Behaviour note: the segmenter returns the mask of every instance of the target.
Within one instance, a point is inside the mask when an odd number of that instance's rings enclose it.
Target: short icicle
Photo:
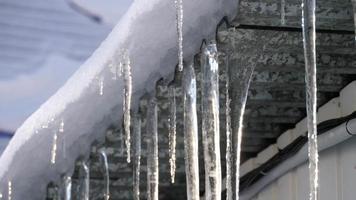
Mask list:
[[[316,40],[315,19],[316,21],[315,12],[315,8],[316,4],[315,0],[303,0],[302,7],[302,11],[303,16],[302,20],[303,36],[304,54],[305,60],[305,64],[306,98],[307,114],[308,134],[308,145],[309,167],[309,179],[310,187],[309,200],[318,200],[318,153],[317,130],[317,93],[316,60]]]
[[[109,200],[110,196],[110,186],[109,171],[108,164],[107,155],[104,148],[103,148],[99,150],[100,160],[102,168],[103,169],[101,169],[104,176],[104,190],[103,192],[104,200]]]
[[[148,106],[147,115],[147,132],[148,136],[147,145],[148,150],[147,163],[147,199],[150,200],[158,200],[159,173],[158,163],[159,165],[158,156],[158,146],[157,117],[157,104],[156,99],[154,95],[153,94],[150,98]]]
[[[89,200],[90,179],[89,168],[86,162],[85,161],[81,161],[80,165],[79,178],[79,193],[78,191],[79,198],[77,199],[82,200]]]
[[[53,136],[52,146],[51,153],[51,163],[53,166],[56,162],[57,146],[58,134],[56,131]]]
[[[102,96],[104,95],[104,77],[101,77],[99,80],[99,95]]]
[[[136,115],[133,128],[134,128],[135,148],[134,170],[133,179],[134,183],[133,184],[133,192],[134,200],[140,200],[140,178],[141,158],[141,116],[140,114],[136,114]]]
[[[58,132],[56,130],[53,136],[52,146],[51,153],[51,163],[53,166],[56,162],[57,155],[58,141],[58,136],[59,132],[60,134],[64,133],[64,122],[62,119],[61,122],[60,121]]]
[[[12,194],[13,192],[12,189],[13,191],[12,186],[12,182],[10,181],[8,181],[8,200],[12,200]]]
[[[128,51],[124,51],[122,56],[122,60],[120,64],[124,82],[123,103],[124,123],[125,142],[127,157],[127,162],[130,163],[131,161],[131,156],[130,152],[131,148],[131,135],[130,131],[131,117],[131,108],[132,88],[132,81],[131,68],[131,64],[129,56],[127,52]]]
[[[72,180],[71,176],[70,176],[67,175],[63,177],[63,184],[64,199],[66,200],[70,200],[72,199],[71,195],[72,187]]]
[[[185,163],[187,194],[188,200],[200,200],[199,191],[199,174],[198,151],[198,124],[197,120],[196,93],[196,79],[195,74],[192,63],[184,68],[183,75],[184,104],[184,143]]]
[[[176,21],[178,40],[177,39],[178,46],[178,67],[179,71],[182,71],[183,69],[183,0],[175,0],[176,14]]]
[[[169,105],[170,107],[169,124],[169,159],[170,167],[171,183],[174,183],[175,181],[176,161],[176,99],[175,86],[173,85],[172,84],[169,88],[169,94],[170,101]]]
[[[205,178],[205,198],[211,200],[221,200],[221,171],[220,148],[219,113],[219,74],[218,55],[217,48],[215,43],[211,43],[204,47],[202,55],[202,103],[202,129],[204,152]]]

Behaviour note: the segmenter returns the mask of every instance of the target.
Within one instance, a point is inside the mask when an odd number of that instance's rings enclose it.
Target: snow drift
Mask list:
[[[132,65],[133,89],[133,105],[137,106],[138,98],[145,92],[153,89],[156,81],[161,77],[168,77],[173,71],[178,61],[177,54],[177,37],[175,21],[176,13],[174,6],[174,1],[160,0],[136,0],[128,11],[102,44],[94,53],[65,84],[62,88],[45,103],[18,129],[13,139],[0,159],[0,193],[7,194],[8,181],[12,181],[12,199],[17,200],[44,199],[47,185],[49,181],[59,181],[62,174],[67,173],[72,173],[75,159],[80,155],[86,155],[92,141],[103,136],[107,127],[114,122],[118,123],[122,116],[122,100],[123,82],[120,76],[116,81],[109,66],[116,66],[120,61],[120,52],[126,50],[129,54]],[[186,0],[184,4],[184,23],[183,27],[184,35],[184,51],[185,59],[189,60],[199,49],[202,39],[213,38],[217,24],[225,16],[232,18],[236,12],[238,2],[234,0]],[[58,142],[56,163],[51,166],[51,147],[54,133],[58,131],[62,120],[64,124],[64,133],[58,133]],[[99,95],[100,87],[103,78],[103,95]]]

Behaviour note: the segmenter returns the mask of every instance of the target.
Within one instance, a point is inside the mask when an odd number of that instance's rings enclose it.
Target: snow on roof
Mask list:
[[[12,181],[13,199],[44,199],[47,183],[52,180],[58,181],[61,174],[72,171],[74,167],[74,161],[80,155],[86,155],[89,151],[89,146],[94,139],[102,137],[106,128],[111,124],[120,120],[122,113],[122,79],[114,80],[109,65],[118,65],[120,53],[124,48],[129,53],[132,65],[133,89],[133,104],[137,105],[139,97],[146,91],[152,90],[157,80],[161,77],[166,77],[173,72],[177,62],[177,52],[175,18],[176,14],[174,2],[165,0],[151,0],[149,4],[144,0],[136,0],[108,37],[95,52],[76,72],[61,89],[37,110],[18,130],[0,159],[0,184],[5,191],[8,181]],[[216,26],[223,16],[234,17],[230,15],[236,13],[237,2],[233,0],[195,0],[193,1],[184,1],[184,54],[187,60],[198,52],[202,39],[210,39],[214,37]],[[62,119],[64,123],[64,132],[58,135],[59,144],[57,150],[56,165],[50,165],[50,153],[54,133],[59,129]],[[99,95],[101,78],[103,79],[104,95]]]

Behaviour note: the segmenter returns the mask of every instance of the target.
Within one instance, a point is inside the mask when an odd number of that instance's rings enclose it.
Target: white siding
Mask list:
[[[325,151],[321,152],[320,157],[320,200],[352,200],[356,199],[356,138],[353,138]],[[272,199],[277,200],[307,200],[309,191],[308,172],[308,164],[305,163],[281,177],[267,187],[257,195],[257,200],[268,200]]]

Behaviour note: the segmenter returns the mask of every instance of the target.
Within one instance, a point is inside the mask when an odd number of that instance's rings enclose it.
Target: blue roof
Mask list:
[[[33,0],[29,1],[19,0],[2,0],[0,3],[0,79],[10,79],[23,73],[28,73],[38,69],[45,62],[48,55],[54,53],[63,55],[71,60],[82,61],[88,58],[106,36],[111,29],[109,26],[99,23],[81,14],[70,7],[66,0]]]

